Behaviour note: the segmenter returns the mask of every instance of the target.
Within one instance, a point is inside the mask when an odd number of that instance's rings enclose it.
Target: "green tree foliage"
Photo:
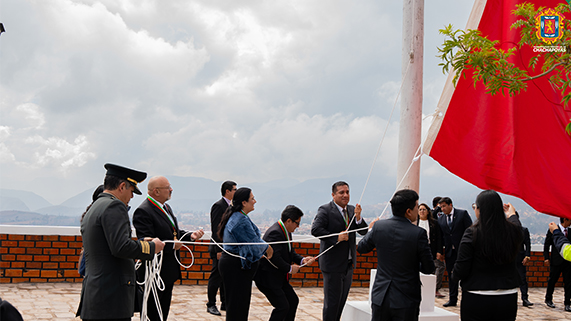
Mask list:
[[[571,98],[571,21],[565,20],[562,30],[563,37],[548,45],[536,36],[536,22],[535,17],[546,8],[542,7],[535,9],[534,4],[524,3],[516,6],[512,13],[519,18],[510,28],[519,29],[521,38],[517,45],[507,50],[501,49],[497,40],[493,41],[481,35],[479,30],[454,30],[451,24],[447,26],[439,32],[447,37],[439,52],[438,56],[443,61],[438,65],[443,68],[443,72],[447,73],[451,70],[455,71],[453,82],[455,86],[459,76],[464,75],[463,70],[472,70],[472,76],[475,87],[478,82],[484,83],[488,94],[494,95],[500,92],[504,94],[506,90],[510,96],[516,95],[521,91],[526,90],[529,81],[540,77],[548,77],[553,88],[561,93],[563,106],[568,109]],[[539,46],[543,47],[548,46],[559,49],[553,51],[539,52],[529,60],[528,65],[531,70],[542,70],[532,75],[528,70],[520,69],[510,62],[510,58],[518,50],[525,46],[533,47]],[[554,9],[562,15],[570,11],[570,5],[561,3]],[[571,137],[571,119],[565,130]]]

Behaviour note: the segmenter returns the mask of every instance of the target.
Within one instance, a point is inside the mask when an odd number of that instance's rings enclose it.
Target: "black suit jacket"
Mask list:
[[[136,230],[137,238],[141,239],[145,237],[156,237],[162,240],[174,240],[173,227],[170,221],[163,212],[159,209],[147,198],[135,211],[133,215],[133,224]],[[173,243],[166,243],[163,252],[162,265],[160,275],[165,283],[170,284],[181,278],[181,267],[174,257]],[[165,204],[171,217],[174,221],[177,240],[181,240],[181,237],[188,232],[179,228],[177,220],[168,204]],[[140,283],[144,280],[145,270],[143,266],[137,270],[137,276]],[[191,237],[190,232],[182,241],[190,241]],[[180,262],[180,256],[178,251],[175,252]]]
[[[443,242],[445,249],[445,257],[448,258],[452,257],[453,252],[458,249],[465,230],[472,225],[472,221],[467,211],[466,210],[454,208],[454,212],[451,227],[448,226],[447,221],[447,217],[444,213],[438,220],[442,232],[443,238]]]
[[[558,250],[555,245],[553,235],[548,229],[544,244],[544,259],[546,260],[550,260],[550,265],[560,265],[566,263],[565,259],[561,256]],[[569,237],[570,235],[569,234],[566,240],[571,241]],[[550,247],[551,249],[551,256],[550,253]],[[564,234],[562,238],[565,238]]]
[[[394,309],[419,307],[421,299],[421,285],[419,272],[427,274],[434,272],[435,267],[428,243],[427,234],[425,230],[411,223],[408,219],[403,217],[394,216],[388,219],[377,221],[373,227],[359,243],[357,250],[361,253],[367,253],[376,248],[378,260],[376,277],[374,281],[371,300],[376,305],[381,306],[385,299],[388,299],[390,308]]]
[[[462,291],[481,290],[514,289],[520,285],[520,279],[515,260],[506,264],[500,265],[493,264],[482,255],[480,249],[474,246],[473,241],[473,227],[469,227],[466,231],[461,241],[457,259],[452,273],[452,277],[461,281]],[[516,225],[521,229],[521,224],[516,215],[508,217],[508,221]]]
[[[275,244],[271,245],[274,251],[271,260],[273,265],[269,263],[267,259],[263,258],[260,260],[260,264],[255,277],[256,283],[271,288],[281,288],[283,283],[288,281],[287,274],[289,273],[292,263],[300,264],[303,257],[295,252],[292,244],[282,243],[284,244]],[[286,241],[287,239],[279,224],[276,221],[265,233],[263,237],[264,241],[269,242]],[[290,240],[292,239],[292,234],[288,232]]]
[[[222,198],[212,205],[210,213],[212,238],[218,243],[221,243],[222,241],[218,236],[218,228],[223,214],[229,206],[225,199]],[[208,248],[211,253],[215,253],[222,252],[219,246],[215,245],[212,245]]]
[[[335,246],[320,257],[319,258],[319,266],[322,272],[328,273],[331,272],[345,272],[347,268],[347,263],[350,252],[353,266],[355,266],[356,260],[356,238],[355,231],[349,234],[348,241],[343,241],[336,245],[338,239],[337,235],[320,239],[320,253],[326,250],[333,245]],[[322,236],[342,232],[346,229],[345,222],[343,217],[333,200],[332,200],[330,203],[320,206],[312,224],[311,232],[314,237]],[[351,223],[350,230],[361,228],[368,226],[363,218],[361,224],[357,224],[355,220]],[[354,211],[355,207],[351,205],[346,205],[350,222],[354,215]],[[359,234],[363,235],[367,234],[367,230],[358,231]]]
[[[440,214],[441,210],[440,206],[439,206],[435,207],[435,208],[431,210],[431,214],[435,221],[438,221],[438,214],[439,212]]]
[[[526,256],[529,257],[531,256],[530,248],[531,249],[530,239],[530,235],[529,231],[526,227],[522,227],[522,231],[523,239],[522,245],[516,259],[516,263],[521,265],[523,260]]]

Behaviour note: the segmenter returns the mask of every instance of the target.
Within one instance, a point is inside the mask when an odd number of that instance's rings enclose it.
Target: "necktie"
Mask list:
[[[450,228],[451,222],[451,214],[447,214],[446,217],[447,215],[447,223]]]
[[[568,237],[568,228],[565,228],[564,235],[565,233],[565,237]]]
[[[344,220],[345,218],[345,223],[346,227],[347,227],[349,223],[349,219],[347,210],[345,207],[343,210]],[[349,250],[348,260],[352,260],[351,250],[350,252]]]

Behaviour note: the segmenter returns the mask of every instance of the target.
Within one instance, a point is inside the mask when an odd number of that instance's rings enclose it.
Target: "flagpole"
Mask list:
[[[402,68],[403,87],[402,92],[398,152],[397,175],[397,184],[402,181],[401,185],[396,189],[408,188],[419,192],[420,168],[420,160],[416,161],[409,170],[410,165],[421,142],[423,86],[423,51],[424,29],[424,0],[403,0],[403,27],[402,60],[401,64]]]

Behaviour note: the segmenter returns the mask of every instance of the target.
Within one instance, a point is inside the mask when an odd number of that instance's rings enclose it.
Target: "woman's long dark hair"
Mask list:
[[[246,187],[242,187],[237,189],[233,197],[231,205],[227,208],[222,217],[217,232],[220,239],[223,240],[224,230],[226,226],[229,219],[233,213],[241,211],[243,207],[242,201],[246,201],[246,203],[249,199],[251,194],[251,189]]]
[[[523,239],[521,227],[509,222],[506,218],[503,208],[503,203],[499,194],[492,190],[487,190],[480,193],[476,200],[476,206],[480,212],[478,220],[473,224],[474,232],[473,239],[474,247],[490,262],[497,265],[507,264],[514,261],[519,250]]]
[[[99,185],[94,191],[92,195],[92,203],[88,205],[85,211],[81,216],[80,220],[80,224],[83,221],[84,217],[89,210],[93,204],[97,199],[104,189],[104,185]]]
[[[427,209],[427,218],[429,222],[429,224],[434,225],[432,224],[437,223],[432,215],[432,213],[430,208],[426,203],[422,203],[419,205],[419,209],[422,205],[423,206]],[[417,222],[421,220],[419,215]]]

